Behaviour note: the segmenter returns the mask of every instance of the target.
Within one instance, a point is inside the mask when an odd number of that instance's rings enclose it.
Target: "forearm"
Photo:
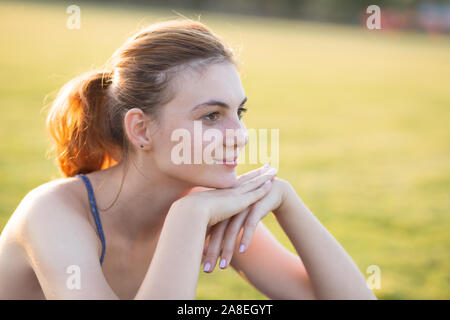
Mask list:
[[[204,219],[204,215],[187,212],[181,212],[184,208],[176,207],[172,207],[167,216],[150,266],[138,292],[135,299],[169,299],[173,300],[184,299],[195,299],[204,242],[206,234],[207,221]]]
[[[319,299],[376,299],[375,294],[366,286],[366,281],[356,265],[347,253],[306,206],[298,196],[293,188],[289,186],[284,202],[278,209],[274,211],[274,215],[292,243],[303,262],[308,274],[316,296]]]

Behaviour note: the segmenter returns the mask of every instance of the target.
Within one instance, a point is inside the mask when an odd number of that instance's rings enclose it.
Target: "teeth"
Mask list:
[[[218,164],[228,164],[230,165],[235,164],[235,161],[229,161],[215,160],[215,163]]]

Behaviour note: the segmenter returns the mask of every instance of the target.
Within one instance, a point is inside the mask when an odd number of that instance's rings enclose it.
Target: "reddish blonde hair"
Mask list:
[[[63,174],[68,178],[80,173],[87,173],[107,168],[128,157],[134,149],[126,136],[123,123],[126,112],[132,108],[140,108],[145,114],[156,117],[158,108],[171,100],[176,93],[171,84],[173,77],[186,66],[194,67],[227,61],[239,67],[232,49],[224,44],[220,38],[202,23],[188,19],[159,22],[144,28],[132,36],[116,51],[110,59],[111,66],[102,70],[89,71],[71,80],[60,89],[47,115],[46,127],[53,144],[53,149],[56,153],[56,161]]]

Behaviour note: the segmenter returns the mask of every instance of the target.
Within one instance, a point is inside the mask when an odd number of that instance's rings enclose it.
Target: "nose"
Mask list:
[[[224,145],[225,149],[243,149],[248,142],[248,136],[246,128],[244,124],[240,120],[238,123],[234,122],[229,126],[225,130],[224,141]]]

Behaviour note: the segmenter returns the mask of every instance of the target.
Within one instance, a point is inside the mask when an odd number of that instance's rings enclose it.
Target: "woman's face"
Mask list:
[[[150,155],[161,172],[165,174],[193,185],[215,188],[226,188],[234,185],[237,177],[235,166],[222,164],[225,162],[236,162],[240,151],[244,148],[247,142],[247,132],[242,119],[246,110],[244,106],[246,98],[237,69],[232,63],[227,62],[206,66],[201,73],[190,70],[183,71],[176,80],[176,95],[170,102],[161,108],[158,119],[158,129],[152,133],[152,150]]]

